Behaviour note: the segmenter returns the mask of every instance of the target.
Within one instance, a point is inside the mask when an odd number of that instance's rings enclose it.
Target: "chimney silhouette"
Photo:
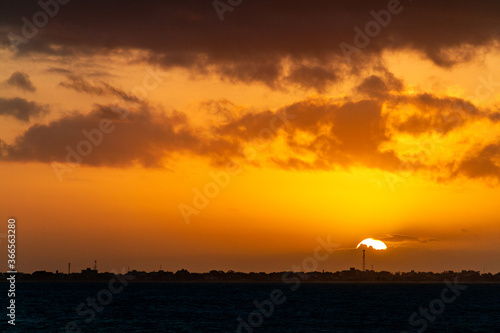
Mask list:
[[[365,250],[363,250],[363,273],[365,270]]]
[[[68,275],[70,275],[70,265],[72,264],[68,263]]]

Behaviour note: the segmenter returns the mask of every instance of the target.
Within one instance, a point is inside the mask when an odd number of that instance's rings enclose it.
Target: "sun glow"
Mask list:
[[[368,238],[359,243],[356,248],[358,248],[362,245],[364,245],[368,247],[371,247],[376,250],[383,250],[387,249],[387,246],[382,241],[373,239],[372,238]]]

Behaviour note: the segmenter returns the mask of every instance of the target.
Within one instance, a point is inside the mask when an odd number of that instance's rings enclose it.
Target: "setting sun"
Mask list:
[[[367,238],[358,244],[356,248],[358,248],[362,245],[364,245],[368,247],[368,248],[371,247],[376,250],[383,250],[387,249],[387,247],[382,241],[373,239],[371,238]]]

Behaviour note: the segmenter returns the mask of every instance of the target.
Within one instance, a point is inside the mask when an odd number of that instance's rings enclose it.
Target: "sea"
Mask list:
[[[0,332],[245,332],[346,332],[399,332],[500,332],[500,284],[477,284],[459,285],[452,283],[377,284],[361,283],[309,283],[285,284],[257,283],[189,283],[133,282],[126,285],[83,282],[18,282],[16,286],[15,326],[7,323],[7,283],[0,283],[3,314]]]

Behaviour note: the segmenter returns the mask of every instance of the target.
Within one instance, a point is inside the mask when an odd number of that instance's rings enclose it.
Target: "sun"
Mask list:
[[[359,243],[356,248],[358,248],[362,245],[364,245],[368,247],[371,247],[376,250],[383,250],[387,249],[387,246],[382,241],[373,239],[371,238],[367,238]]]

